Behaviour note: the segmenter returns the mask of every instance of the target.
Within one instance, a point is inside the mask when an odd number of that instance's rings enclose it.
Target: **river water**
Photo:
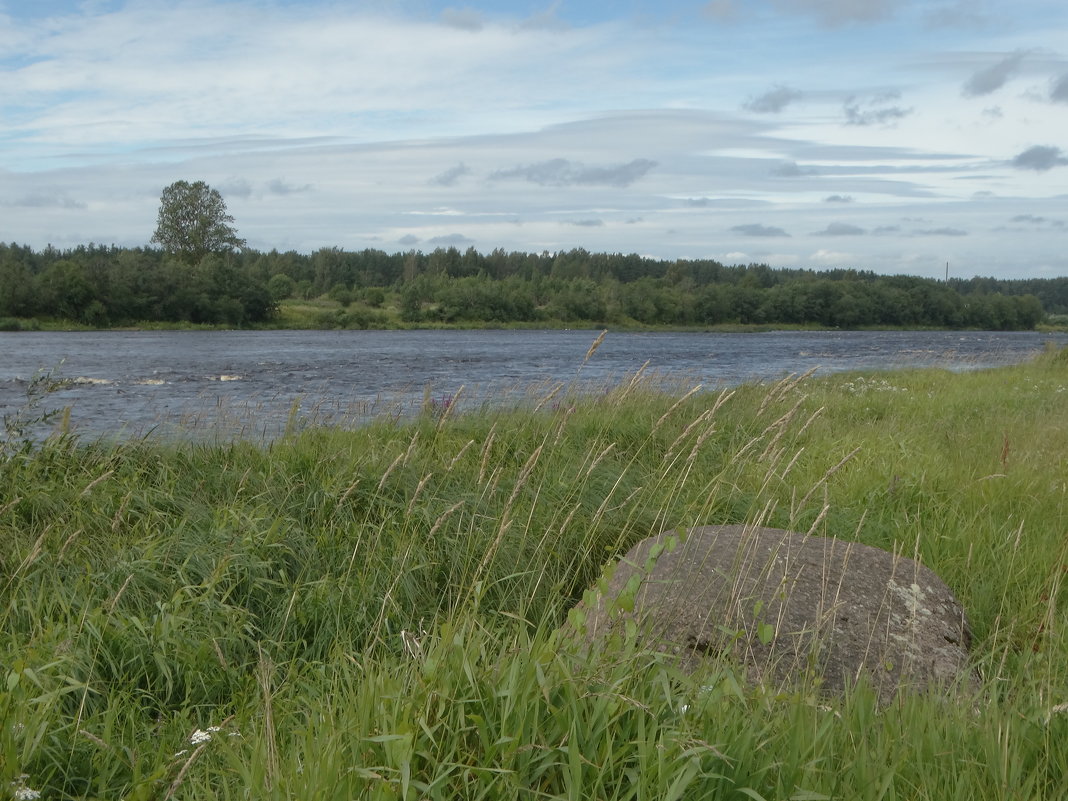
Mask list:
[[[599,334],[594,331],[278,331],[52,332],[0,333],[0,412],[10,417],[26,406],[28,381],[41,371],[53,370],[65,385],[44,398],[39,408],[68,409],[71,429],[83,436],[138,436],[144,434],[266,439],[276,436],[289,422],[357,425],[384,415],[406,417],[429,404],[441,408],[454,402],[469,410],[484,404],[531,404],[561,383],[595,393],[640,371],[714,389],[816,369],[817,373],[930,365],[959,370],[1018,363],[1041,350],[1046,342],[1068,346],[1068,335],[1035,333],[927,332],[609,333],[588,361],[585,356]]]

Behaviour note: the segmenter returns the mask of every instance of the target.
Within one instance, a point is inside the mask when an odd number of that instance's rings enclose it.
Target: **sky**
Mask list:
[[[547,0],[475,0],[458,3],[416,0],[0,0],[0,240],[33,246],[149,245],[163,188],[176,180],[205,181],[222,193],[239,234],[258,250],[379,249],[391,252],[449,247],[531,252],[572,250],[821,270],[847,268],[932,277],[1042,278],[1068,275],[1068,7],[1063,0]]]

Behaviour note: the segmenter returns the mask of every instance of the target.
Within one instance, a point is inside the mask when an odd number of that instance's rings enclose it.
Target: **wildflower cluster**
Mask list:
[[[847,382],[842,385],[842,389],[846,392],[855,395],[862,395],[874,392],[909,392],[908,388],[894,385],[882,378],[867,378],[860,376],[855,379]]]
[[[26,780],[29,778],[27,774],[20,774],[15,780],[11,782],[11,789],[13,798],[17,801],[35,801],[41,797],[41,793],[31,788],[26,784]]]
[[[196,747],[201,746],[211,741],[214,735],[222,731],[222,726],[210,726],[205,730],[195,729],[189,738],[189,745]],[[182,757],[188,753],[188,749],[183,749],[175,754],[175,758]],[[231,737],[240,736],[238,731],[229,732],[227,736]]]

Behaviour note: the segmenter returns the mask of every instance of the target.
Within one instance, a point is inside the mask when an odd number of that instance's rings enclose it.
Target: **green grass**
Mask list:
[[[356,430],[307,427],[268,445],[79,441],[59,436],[36,448],[7,447],[0,474],[0,788],[40,790],[43,798],[590,799],[1057,799],[1068,795],[1068,589],[1068,351],[1051,351],[1028,365],[955,374],[934,370],[805,377],[718,393],[642,377],[592,398],[559,390],[535,412],[488,408],[455,418],[433,407],[412,423],[379,422]],[[658,657],[621,640],[587,654],[564,634],[568,610],[611,560],[642,538],[667,528],[754,520],[916,554],[952,587],[971,616],[984,689],[977,703],[912,697],[882,709],[864,689],[830,700],[797,688],[747,688],[726,663],[689,678]]]

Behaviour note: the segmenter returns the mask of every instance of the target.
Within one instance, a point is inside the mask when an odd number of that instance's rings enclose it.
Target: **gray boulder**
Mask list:
[[[644,646],[675,655],[682,669],[692,673],[709,655],[731,657],[744,666],[749,681],[787,685],[813,680],[821,691],[840,691],[864,676],[885,703],[903,688],[918,691],[973,687],[977,677],[969,665],[970,630],[964,610],[937,574],[914,560],[861,544],[767,528],[735,525],[697,527],[681,537],[672,531],[639,542],[608,574],[599,591],[579,605],[572,617],[591,642],[633,621]]]

